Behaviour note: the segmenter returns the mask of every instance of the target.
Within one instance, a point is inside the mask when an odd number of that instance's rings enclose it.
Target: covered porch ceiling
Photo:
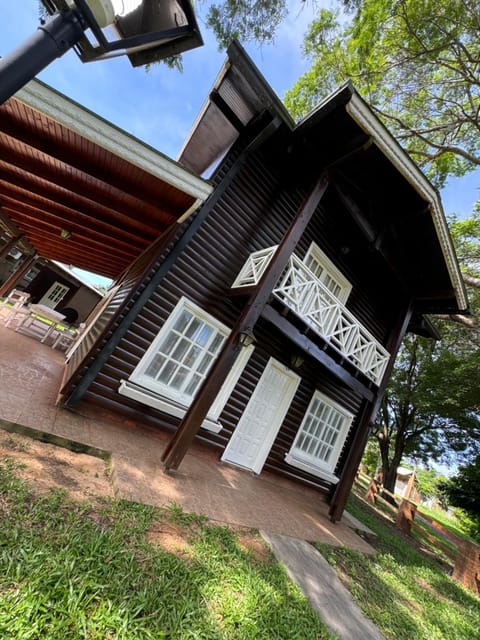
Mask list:
[[[17,245],[23,252],[62,262],[114,279],[142,252],[171,225],[183,220],[201,204],[212,191],[211,185],[177,163],[38,81],[33,81],[0,107],[0,230],[4,236],[22,236]]]

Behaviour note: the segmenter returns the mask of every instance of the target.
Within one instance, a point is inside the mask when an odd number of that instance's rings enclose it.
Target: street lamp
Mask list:
[[[39,26],[36,32],[16,49],[0,59],[0,105],[53,61],[73,47],[82,61],[87,62],[126,54],[133,66],[141,66],[173,56],[203,44],[190,0],[41,0],[49,19]]]

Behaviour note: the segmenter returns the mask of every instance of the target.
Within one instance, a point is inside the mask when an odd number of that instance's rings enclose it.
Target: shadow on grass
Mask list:
[[[449,578],[441,564],[419,552],[405,536],[366,506],[355,500],[351,505],[353,514],[362,521],[377,534],[377,538],[370,541],[377,550],[377,555],[372,557],[348,550],[320,547],[321,551],[332,565],[336,566],[362,610],[380,629],[386,637],[398,640],[471,640],[478,635],[480,624],[480,599]]]
[[[48,496],[34,497],[24,483],[15,478],[14,470],[3,463],[0,467],[0,637],[4,640],[24,638],[56,640],[101,639],[129,640],[205,638],[209,640],[240,639],[318,640],[330,637],[304,598],[271,557],[260,559],[240,547],[233,532],[226,528],[211,526],[195,517],[180,513],[172,514],[134,503],[105,501],[102,507],[93,509],[90,505],[69,502],[62,491],[53,492]],[[147,535],[153,522],[180,522],[189,538],[188,554],[181,555],[168,552],[148,542]]]

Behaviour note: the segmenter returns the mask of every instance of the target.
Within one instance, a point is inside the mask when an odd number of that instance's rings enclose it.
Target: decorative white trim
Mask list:
[[[231,284],[231,289],[254,286],[258,284],[276,252],[278,245],[274,245],[274,246],[254,252],[247,259],[232,285]]]
[[[121,380],[120,385],[118,389],[118,393],[173,416],[182,419],[187,411],[187,407],[182,406],[147,389],[129,381]],[[207,430],[215,433],[219,433],[223,427],[220,423],[208,417],[203,422],[201,427]]]
[[[213,191],[213,185],[192,173],[163,154],[53,89],[38,80],[32,80],[15,94],[15,98],[58,122],[66,127],[143,170],[177,188],[196,199],[196,203],[190,211],[197,208]]]
[[[456,295],[457,303],[460,310],[465,310],[468,306],[465,288],[443,210],[440,197],[437,191],[414,162],[406,153],[395,139],[373,113],[368,105],[357,93],[353,93],[351,99],[346,105],[346,111],[366,133],[373,137],[376,145],[421,196],[431,205],[430,209],[437,234]]]
[[[335,474],[306,463],[300,460],[289,453],[285,454],[285,461],[290,465],[294,467],[298,468],[311,474],[334,484],[338,483],[339,479]]]
[[[289,308],[308,324],[321,336],[328,341],[337,349],[355,366],[378,385],[383,378],[390,356],[387,350],[329,290],[297,256],[292,255],[280,280],[273,291],[274,296]]]

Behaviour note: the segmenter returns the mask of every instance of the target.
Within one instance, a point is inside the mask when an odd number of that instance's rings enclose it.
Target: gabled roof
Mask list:
[[[239,44],[234,42],[228,49],[228,58],[182,149],[179,159],[185,166],[203,172],[225,154],[247,125],[265,111],[282,121],[284,130],[288,132],[288,151],[283,162],[292,174],[305,175],[329,166],[338,182],[343,177],[368,193],[377,192],[384,208],[367,213],[372,217],[363,223],[364,232],[372,235],[371,241],[379,242],[374,233],[389,227],[390,234],[384,242],[405,273],[413,290],[414,279],[417,285],[418,311],[426,313],[463,311],[468,308],[467,296],[438,192],[376,116],[351,83],[347,82],[324,100],[318,107],[298,124],[294,122],[278,98]],[[337,158],[332,166],[332,151],[335,147]]]
[[[174,161],[35,79],[0,107],[0,224],[9,235],[22,234],[21,248],[49,259],[56,260],[115,279],[134,259],[173,223],[183,220],[201,204],[213,190],[211,185]],[[70,237],[64,240],[60,235],[62,228],[70,233]]]

